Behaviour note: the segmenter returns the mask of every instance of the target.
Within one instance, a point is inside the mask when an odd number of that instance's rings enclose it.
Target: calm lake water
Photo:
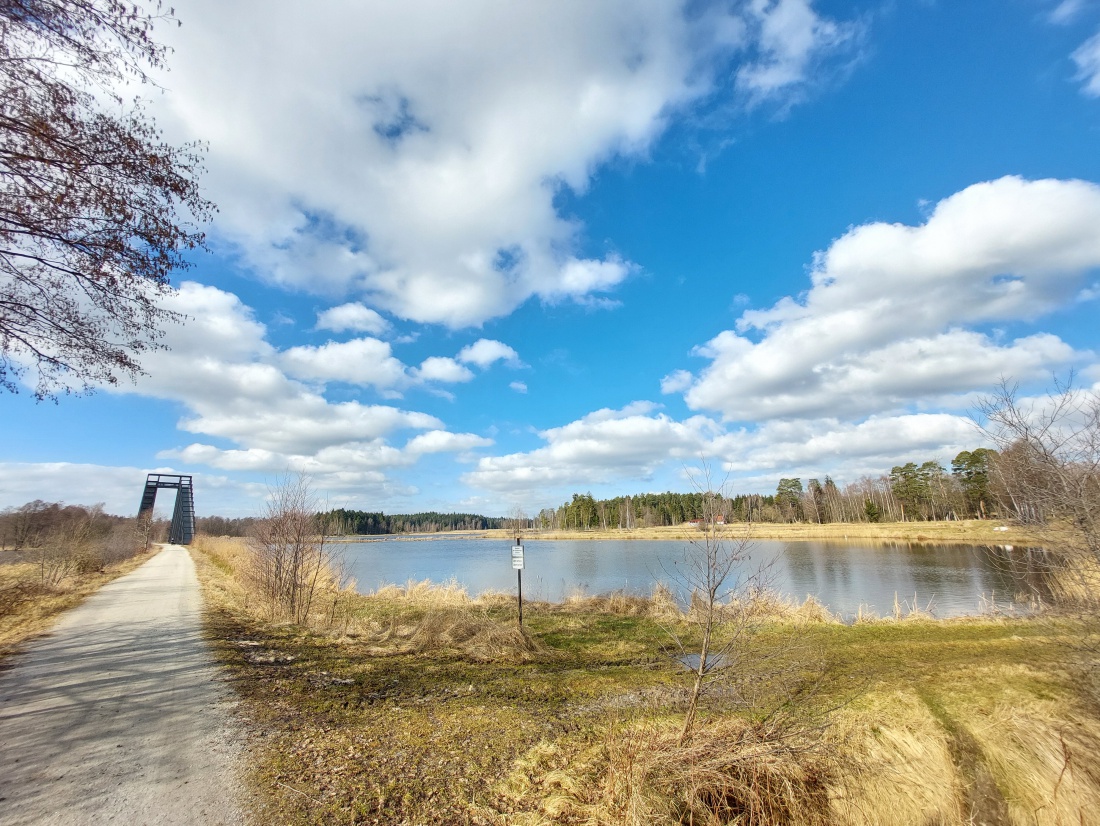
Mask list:
[[[884,545],[826,542],[785,542],[760,540],[753,543],[748,561],[740,569],[745,578],[764,567],[767,587],[799,602],[810,594],[844,618],[852,618],[862,606],[884,616],[892,613],[896,597],[904,609],[915,604],[939,617],[973,615],[987,608],[990,600],[1003,610],[1038,586],[1038,578],[1028,572],[1030,552],[1025,549],[993,549],[971,546],[893,543]],[[558,601],[575,592],[597,594],[620,590],[648,595],[658,579],[679,590],[673,574],[684,561],[686,541],[597,540],[578,541],[525,539],[524,598]],[[439,583],[456,580],[474,594],[490,589],[515,593],[517,573],[511,568],[510,541],[446,538],[420,540],[384,539],[343,545],[347,568],[362,593],[370,592],[385,584],[427,580]]]

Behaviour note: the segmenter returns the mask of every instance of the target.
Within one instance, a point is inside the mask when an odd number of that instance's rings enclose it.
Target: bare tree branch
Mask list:
[[[183,318],[160,305],[173,272],[187,267],[186,252],[204,246],[204,235],[192,225],[208,220],[215,207],[199,193],[200,146],[166,144],[138,100],[127,106],[115,90],[127,76],[149,83],[146,70],[164,65],[166,49],[152,38],[153,23],[175,20],[171,14],[116,0],[0,0],[0,387],[18,393],[17,380],[30,373],[36,398],[57,398],[58,392],[83,392],[141,374],[140,354],[162,347],[163,326]]]

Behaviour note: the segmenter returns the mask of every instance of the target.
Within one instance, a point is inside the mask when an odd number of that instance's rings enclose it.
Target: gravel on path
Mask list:
[[[124,824],[217,826],[242,823],[240,771],[243,737],[231,718],[232,694],[221,678],[201,630],[201,596],[193,562],[184,547],[169,545],[133,572],[114,581],[62,617],[53,631],[8,661],[0,675],[0,825],[15,826],[26,824]]]

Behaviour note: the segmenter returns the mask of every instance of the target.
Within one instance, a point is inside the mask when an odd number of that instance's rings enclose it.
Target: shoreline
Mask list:
[[[732,523],[718,528],[717,537],[726,540],[833,541],[842,542],[855,540],[882,544],[898,542],[942,544],[1013,545],[1041,545],[1038,536],[1024,528],[999,520],[960,520],[933,522],[856,523]],[[626,540],[637,541],[697,539],[703,536],[702,528],[689,524],[627,529],[543,531],[529,528],[518,532],[502,529],[424,533],[330,537],[329,541],[348,543],[379,541],[430,541],[457,538],[499,541],[514,540],[518,535],[523,541],[552,540]]]

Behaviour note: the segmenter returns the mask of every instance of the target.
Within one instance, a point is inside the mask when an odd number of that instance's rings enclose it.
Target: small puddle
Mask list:
[[[687,671],[694,672],[698,671],[700,660],[700,654],[685,654],[677,658],[678,661]],[[727,658],[723,655],[712,655],[708,656],[705,668],[705,674],[727,666]]]

